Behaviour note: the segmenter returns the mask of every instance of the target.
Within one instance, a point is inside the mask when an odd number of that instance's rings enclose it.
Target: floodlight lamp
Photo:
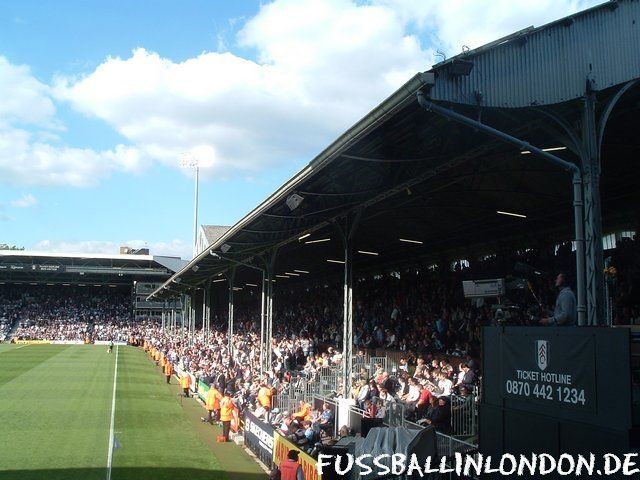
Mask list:
[[[292,211],[299,207],[299,206],[305,198],[295,193],[294,193],[287,197],[287,198],[285,202],[288,208]]]

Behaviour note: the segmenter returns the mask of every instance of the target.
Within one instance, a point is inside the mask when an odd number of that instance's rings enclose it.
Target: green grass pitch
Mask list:
[[[115,439],[111,472],[107,469],[116,356],[116,351],[110,355],[103,346],[0,345],[0,480],[102,480],[110,478],[114,480],[201,480],[265,479],[266,475],[240,448],[232,444],[215,444],[218,428],[198,423],[198,417],[204,413],[194,399],[179,399],[177,385],[168,386],[156,366],[141,350],[133,347],[118,347],[118,368],[116,390],[114,433]]]

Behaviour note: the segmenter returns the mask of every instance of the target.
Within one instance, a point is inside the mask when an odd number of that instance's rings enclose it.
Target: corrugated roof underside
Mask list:
[[[431,92],[432,99],[459,103],[476,104],[476,92],[482,92],[482,106],[511,108],[559,103],[581,97],[585,92],[587,78],[592,78],[598,91],[640,77],[640,3],[636,0],[625,0],[618,3],[615,9],[607,5],[570,18],[574,21],[559,22],[508,41],[503,44],[467,57],[474,65],[470,76],[449,77],[447,65],[438,70],[438,76]]]

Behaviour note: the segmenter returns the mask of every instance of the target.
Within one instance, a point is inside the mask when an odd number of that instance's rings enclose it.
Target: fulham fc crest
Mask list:
[[[544,371],[547,367],[549,362],[549,346],[547,340],[536,340],[536,350],[537,364],[540,370]]]

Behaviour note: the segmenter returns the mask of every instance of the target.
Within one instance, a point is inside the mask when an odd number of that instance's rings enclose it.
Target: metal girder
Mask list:
[[[236,266],[231,267],[227,277],[229,285],[229,289],[228,318],[228,348],[230,356],[233,358],[233,344],[234,322],[234,286]]]
[[[352,382],[353,344],[353,239],[363,213],[364,209],[360,209],[354,213],[346,216],[341,222],[335,224],[343,242],[344,256],[344,277],[343,288],[344,292],[343,301],[343,350],[342,354],[343,358],[342,362],[343,378],[343,398],[350,398]]]
[[[261,310],[261,360],[263,363],[261,366],[262,371],[268,371],[271,367],[273,330],[273,312],[274,284],[273,280],[278,249],[279,248],[275,247],[267,252],[260,258],[264,262],[265,268],[263,271],[263,292],[262,296],[263,302]]]
[[[567,171],[572,173],[574,218],[575,230],[577,282],[577,303],[578,325],[587,325],[585,298],[586,288],[584,284],[585,278],[585,219],[583,199],[583,173],[578,166],[545,151],[523,140],[518,138],[432,102],[423,91],[418,91],[416,95],[418,102],[423,108],[473,128],[477,129],[506,143],[517,146],[518,148],[532,152],[533,156],[543,159]]]

